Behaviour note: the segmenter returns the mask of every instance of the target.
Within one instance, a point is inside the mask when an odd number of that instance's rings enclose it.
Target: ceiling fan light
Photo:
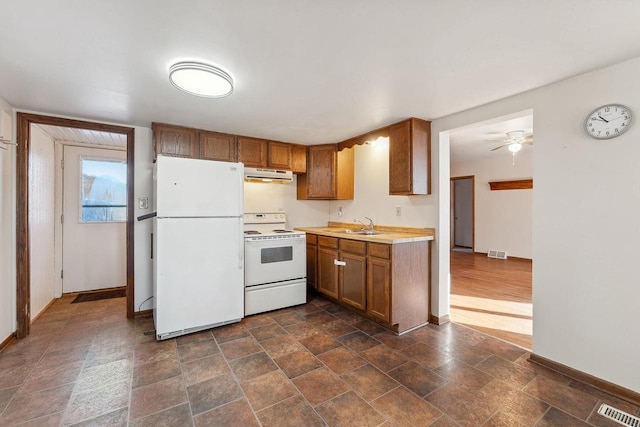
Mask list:
[[[174,86],[183,91],[190,94],[203,97],[216,98],[228,96],[233,92],[233,80],[230,75],[218,68],[210,65],[196,62],[178,62],[170,67],[169,74],[169,80]]]
[[[513,143],[508,146],[508,150],[513,153],[516,153],[520,151],[522,147],[522,145],[518,142],[514,143]]]

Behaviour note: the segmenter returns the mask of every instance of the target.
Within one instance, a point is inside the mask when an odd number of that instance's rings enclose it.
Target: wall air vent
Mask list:
[[[507,253],[506,251],[494,250],[489,250],[487,255],[489,258],[506,259],[507,259]]]
[[[618,423],[624,426],[631,427],[640,427],[640,418],[637,417],[617,409],[606,404],[602,404],[598,410],[598,414],[602,415],[602,416]]]

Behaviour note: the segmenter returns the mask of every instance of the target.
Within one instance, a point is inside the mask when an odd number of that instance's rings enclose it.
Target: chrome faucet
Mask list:
[[[354,219],[354,222],[358,222],[362,224],[363,224],[364,227],[361,228],[361,230],[365,230],[364,226],[365,227],[368,227],[368,231],[372,233],[374,232],[374,223],[372,219],[368,217],[364,217],[368,220],[369,220],[369,224],[368,225],[361,221],[357,219]]]

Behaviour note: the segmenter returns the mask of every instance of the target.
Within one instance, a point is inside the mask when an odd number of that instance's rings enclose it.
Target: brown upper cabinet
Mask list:
[[[389,126],[389,194],[394,195],[422,195],[431,193],[430,166],[430,122],[412,117],[411,119]]]
[[[243,163],[247,167],[263,168],[267,166],[267,140],[240,136],[237,138],[238,150],[238,161]]]
[[[298,176],[297,187],[297,199],[302,200],[310,199],[329,200],[352,200],[354,196],[354,166],[353,149],[344,149],[338,152],[336,144],[309,146],[307,150],[307,174]]]
[[[268,157],[267,158],[267,167],[275,169],[280,169],[291,170],[291,164],[292,160],[291,151],[291,144],[283,143],[282,142],[268,141],[267,148]]]
[[[200,154],[199,157],[200,159],[232,162],[236,162],[238,157],[237,152],[237,148],[236,137],[233,135],[214,132],[201,131],[199,135]]]
[[[294,174],[305,174],[307,170],[307,148],[305,145],[295,144],[291,144],[291,169]]]
[[[194,158],[198,158],[199,152],[199,147],[197,137],[197,130],[189,128],[177,126],[158,123],[152,123],[154,143],[154,159],[159,155],[165,155],[177,157]]]

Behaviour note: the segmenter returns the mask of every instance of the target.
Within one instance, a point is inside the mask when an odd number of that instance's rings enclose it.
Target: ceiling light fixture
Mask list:
[[[228,96],[233,92],[233,80],[230,75],[218,68],[210,65],[196,62],[178,62],[170,67],[169,74],[169,80],[174,86],[183,91],[190,94],[203,97],[216,98]]]

